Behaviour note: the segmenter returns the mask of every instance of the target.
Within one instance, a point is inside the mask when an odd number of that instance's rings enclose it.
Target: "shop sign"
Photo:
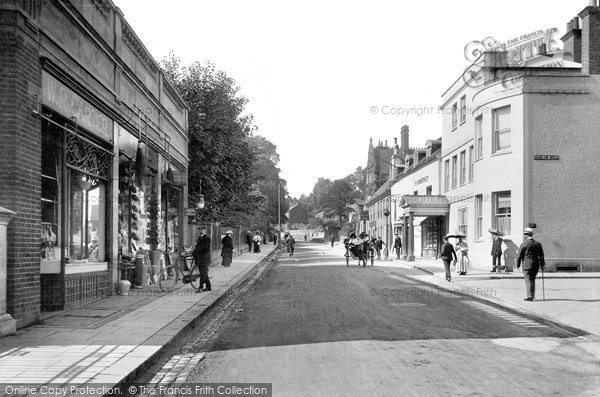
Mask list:
[[[106,141],[113,142],[113,124],[112,120],[97,109],[55,78],[49,74],[44,72],[42,76],[42,99],[44,104],[47,105],[68,118],[76,117],[76,123]]]
[[[534,155],[534,160],[549,160],[551,161],[556,160],[560,160],[560,156],[558,155]]]
[[[415,186],[426,182],[428,181],[428,176],[425,176],[415,181]]]

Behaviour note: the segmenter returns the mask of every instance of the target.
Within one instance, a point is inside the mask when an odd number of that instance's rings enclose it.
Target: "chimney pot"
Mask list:
[[[589,5],[590,6],[594,7],[598,6],[598,0],[590,0]]]
[[[571,32],[573,29],[573,23],[574,22],[570,21],[568,22],[567,23],[566,32]]]
[[[579,29],[579,19],[576,15],[572,20],[572,28],[575,29]]]

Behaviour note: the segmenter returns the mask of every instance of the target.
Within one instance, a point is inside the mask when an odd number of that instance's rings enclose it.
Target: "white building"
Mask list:
[[[487,229],[495,228],[507,235],[513,235],[516,244],[505,244],[506,253],[512,255],[520,243],[523,227],[535,227],[535,237],[543,244],[549,269],[567,267],[588,270],[600,268],[600,250],[596,247],[600,233],[600,137],[597,131],[600,124],[600,7],[590,5],[579,14],[583,29],[579,29],[579,17],[569,22],[564,40],[565,52],[538,53],[535,49],[540,42],[552,50],[551,29],[531,43],[520,43],[514,48],[500,48],[484,54],[480,82],[460,78],[443,95],[443,119],[442,190],[450,202],[449,232],[460,231],[466,232],[473,266],[480,269],[491,268],[491,239]],[[528,51],[515,57],[515,49]]]

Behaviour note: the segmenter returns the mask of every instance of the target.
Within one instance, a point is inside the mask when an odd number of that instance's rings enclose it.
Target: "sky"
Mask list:
[[[490,37],[502,42],[542,29],[559,28],[558,39],[565,33],[566,23],[588,5],[588,0],[559,0],[449,1],[438,0],[402,1],[372,0],[368,1],[308,0],[296,1],[274,0],[113,0],[154,58],[159,61],[172,50],[186,65],[196,61],[210,61],[234,79],[240,87],[240,93],[248,99],[247,111],[254,115],[258,133],[276,144],[280,158],[280,168],[290,196],[308,195],[319,177],[340,179],[367,163],[369,139],[387,141],[390,146],[404,124],[410,127],[410,147],[423,147],[427,140],[442,137],[441,118],[437,110],[443,93],[461,74],[469,64],[463,51],[469,42]]]

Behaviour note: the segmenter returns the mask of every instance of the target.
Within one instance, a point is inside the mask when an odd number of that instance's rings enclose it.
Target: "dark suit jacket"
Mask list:
[[[396,237],[395,241],[394,242],[394,248],[401,248],[402,246],[401,238],[400,237]]]
[[[231,236],[227,235],[222,238],[222,251],[233,251],[234,246],[233,245],[233,240]]]
[[[452,260],[452,258],[457,259],[457,257],[454,248],[451,243],[445,242],[442,246],[441,254],[441,258],[444,260]]]
[[[494,256],[498,256],[502,255],[502,239],[499,237],[495,238],[492,245],[491,255]]]
[[[545,266],[544,255],[542,244],[532,238],[528,238],[525,242],[522,243],[520,247],[519,252],[517,259],[517,269],[523,264],[523,270],[532,270],[537,271],[541,265],[543,267]]]
[[[205,233],[203,236],[199,236],[196,243],[193,253],[194,260],[195,260],[197,265],[199,266],[203,265],[206,266],[210,265],[211,256],[210,249],[211,240]]]

